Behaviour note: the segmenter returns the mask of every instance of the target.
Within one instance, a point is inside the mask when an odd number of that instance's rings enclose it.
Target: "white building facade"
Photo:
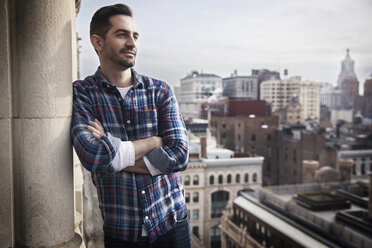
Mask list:
[[[246,158],[212,159],[203,159],[195,161],[191,161],[187,170],[181,173],[182,177],[182,184],[184,185],[186,202],[189,213],[191,231],[194,239],[197,237],[199,245],[194,242],[192,247],[212,247],[217,246],[221,243],[220,234],[220,223],[222,214],[228,201],[235,199],[238,195],[239,190],[246,188],[258,188],[262,183],[262,177],[261,173],[262,169],[263,157],[248,157]]]
[[[190,118],[199,118],[200,114],[200,103],[206,101],[211,96],[213,91],[218,88],[222,88],[222,78],[214,74],[210,74],[200,73],[196,71],[193,71],[184,78],[180,80],[180,89],[178,102],[179,102],[180,109],[184,119],[186,120]]]

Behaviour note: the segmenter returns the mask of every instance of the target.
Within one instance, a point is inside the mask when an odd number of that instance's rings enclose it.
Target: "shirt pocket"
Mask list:
[[[136,118],[135,128],[140,137],[141,138],[145,138],[153,136],[157,136],[159,135],[158,124],[158,116],[157,109],[154,107],[150,106],[148,107],[141,107],[136,109],[135,111],[136,115],[135,114]]]

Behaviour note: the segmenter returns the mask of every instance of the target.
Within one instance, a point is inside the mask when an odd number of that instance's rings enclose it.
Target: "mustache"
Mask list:
[[[121,53],[130,52],[134,52],[132,53],[136,54],[136,49],[132,48],[123,48],[118,51]]]

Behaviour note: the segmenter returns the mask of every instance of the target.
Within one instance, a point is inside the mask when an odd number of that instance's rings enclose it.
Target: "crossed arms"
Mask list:
[[[135,165],[126,167],[122,170],[129,172],[137,173],[142,174],[151,174],[143,158],[146,154],[158,147],[162,147],[163,143],[161,138],[157,136],[153,136],[148,138],[132,141],[132,143],[134,150],[134,157]],[[87,129],[92,133],[93,137],[92,139],[101,139],[101,137],[105,135],[104,129],[101,123],[97,119],[94,122],[89,120],[89,125],[87,125]]]
[[[132,141],[135,152],[135,166],[125,168],[125,170],[137,173],[149,173],[142,158],[145,155],[151,163],[164,174],[185,170],[188,163],[188,143],[186,130],[179,112],[177,103],[171,90],[166,88],[170,86],[162,84],[160,89],[156,92],[156,102],[158,122],[158,133],[160,137],[155,136],[144,139]],[[78,81],[73,84],[73,111],[71,127],[71,134],[75,150],[83,166],[88,170],[92,172],[115,172],[112,162],[120,147],[122,140],[114,136],[107,130],[99,129],[100,125],[95,121],[98,116],[102,118],[108,113],[103,111],[104,108],[94,108],[93,105],[97,106],[98,102],[92,103],[97,94],[96,89],[89,81]]]

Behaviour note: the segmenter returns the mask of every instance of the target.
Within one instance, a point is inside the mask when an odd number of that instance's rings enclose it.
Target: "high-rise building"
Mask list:
[[[356,75],[354,69],[354,62],[351,58],[349,53],[349,49],[347,49],[347,53],[345,58],[341,63],[341,71],[338,78],[337,83],[337,84],[341,91],[342,96],[341,101],[341,105],[343,109],[349,109],[354,108],[354,103],[356,99],[356,98],[359,94],[359,83]]]
[[[301,122],[302,122],[310,118],[310,119],[315,121],[319,121],[320,115],[320,86],[318,83],[311,81],[302,81],[300,76],[296,76],[281,80],[273,80],[265,81],[261,83],[261,99],[271,103],[272,110],[273,112],[282,109],[286,108],[292,101],[294,97],[298,97],[298,101],[301,105]]]
[[[244,76],[239,75],[237,74],[237,70],[235,70],[233,74],[232,73],[230,77],[225,78],[224,77],[222,81],[223,89],[223,96],[230,98],[228,99],[257,100],[258,98],[258,75]]]
[[[302,81],[299,85],[299,100],[298,100],[301,105],[301,117],[303,120],[310,119],[319,122],[320,118],[320,87],[318,83],[311,81]]]
[[[180,80],[180,89],[178,103],[179,101],[180,110],[185,120],[192,118],[199,118],[201,110],[200,107],[202,102],[206,101],[212,94],[215,89],[222,87],[222,79],[218,75],[212,74],[200,73],[196,71],[193,71],[185,77]]]

